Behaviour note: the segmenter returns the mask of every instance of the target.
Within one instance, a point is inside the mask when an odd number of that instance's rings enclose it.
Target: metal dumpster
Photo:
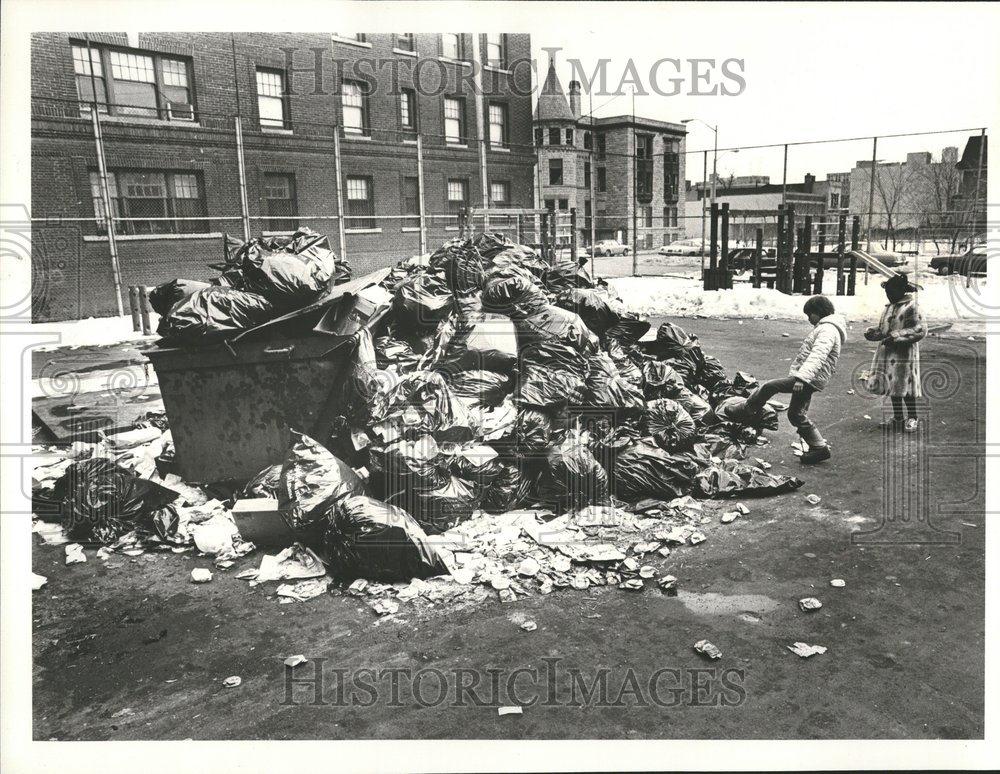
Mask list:
[[[188,481],[205,482],[249,478],[268,465],[281,462],[290,444],[290,429],[319,434],[324,420],[324,408],[343,371],[350,363],[356,347],[345,338],[311,334],[299,338],[258,341],[240,341],[237,347],[220,344],[195,349],[155,347],[142,351],[155,368],[174,443],[177,472]]]

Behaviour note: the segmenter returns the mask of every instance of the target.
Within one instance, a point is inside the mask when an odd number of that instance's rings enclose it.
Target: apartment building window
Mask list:
[[[566,145],[570,146],[574,146],[574,130],[569,128],[565,130]]]
[[[548,133],[549,137],[549,145],[561,145],[561,130],[558,128],[550,128]]]
[[[405,218],[402,223],[403,228],[420,228],[419,180],[418,177],[404,177],[402,183],[402,194],[401,198],[402,208],[402,214],[410,217]]]
[[[840,204],[840,197],[838,193],[830,193],[830,205],[831,209],[835,209],[839,208]]]
[[[671,141],[668,148],[664,153],[664,199],[668,201],[677,201],[679,196],[679,142]]]
[[[509,141],[508,134],[508,112],[507,105],[502,103],[489,103],[489,134],[491,147],[506,147]]]
[[[592,204],[590,199],[584,201],[584,213],[585,217],[584,224],[584,228],[589,232],[592,227]]]
[[[449,179],[447,182],[447,198],[448,212],[453,215],[460,215],[468,206],[468,181],[463,179]]]
[[[600,192],[606,192],[607,188],[607,182],[606,167],[597,167],[597,190]]]
[[[652,198],[653,164],[652,158],[653,136],[646,134],[637,134],[635,139],[636,145],[636,196],[640,201],[647,202]]]
[[[510,202],[510,185],[509,181],[492,181],[490,187],[490,197],[492,205],[497,206],[507,206]]]
[[[670,227],[678,227],[678,206],[674,206],[670,208]]]
[[[592,150],[593,146],[593,140],[592,133],[586,130],[583,134],[583,146],[585,150]]]
[[[447,58],[455,60],[464,60],[464,49],[462,35],[454,33],[445,33],[441,35],[442,51],[442,55]]]
[[[374,195],[372,178],[364,176],[348,176],[346,180],[346,189],[347,217],[345,225],[349,229],[374,229],[376,225],[374,217]]]
[[[122,51],[105,47],[91,46],[89,56],[86,46],[72,45],[71,49],[81,114],[88,114],[96,98],[99,113],[191,122],[195,120],[191,86],[192,82],[189,60],[150,53]]]
[[[416,99],[416,93],[414,89],[404,88],[400,92],[400,124],[403,131],[404,137],[412,138],[415,134],[417,126]]]
[[[600,133],[596,135],[596,140],[597,158],[600,160],[604,160],[606,156],[606,139],[605,135]]]
[[[368,41],[365,33],[334,33],[335,37],[347,40],[351,40],[363,43]]]
[[[180,219],[206,217],[204,192],[199,173],[178,171],[117,170],[107,172],[113,217],[137,219],[116,222],[116,233],[127,235],[182,233],[203,233],[207,231],[207,221]],[[106,233],[107,225],[99,173],[93,170],[90,174],[91,195],[99,233]]]
[[[584,162],[583,168],[584,176],[584,186],[589,188],[591,184],[591,166],[590,162]]]
[[[542,147],[544,139],[544,130],[541,128],[535,128],[534,133],[534,140],[536,147]]]
[[[453,98],[449,97],[444,99],[445,136],[447,142],[454,143],[465,143],[465,100],[461,98]]]
[[[644,237],[644,248],[648,250],[653,248],[654,244],[654,235],[651,233],[647,233]]]
[[[413,33],[395,33],[394,47],[400,50],[412,52],[415,52],[415,37]]]
[[[341,93],[344,131],[348,134],[365,135],[370,134],[368,116],[367,93],[366,85],[360,82],[344,80],[341,86]]]
[[[652,206],[645,206],[642,210],[644,227],[649,228],[653,227],[653,210]]]
[[[295,231],[299,224],[293,217],[297,210],[295,180],[294,175],[288,174],[268,173],[264,175],[263,187],[265,210],[268,217],[265,228],[270,231],[285,232]]]
[[[546,209],[551,212],[555,210],[556,203],[554,199],[546,199],[544,203]]]
[[[486,33],[486,61],[488,66],[500,69],[506,69],[507,58],[506,49],[506,36],[501,33]]]
[[[568,199],[562,198],[558,200],[558,207],[560,211],[564,211],[569,210]]]
[[[549,185],[563,185],[563,162],[561,158],[553,158],[549,160]]]
[[[265,127],[284,128],[288,125],[284,74],[283,71],[258,68],[256,72],[258,103],[260,126]]]

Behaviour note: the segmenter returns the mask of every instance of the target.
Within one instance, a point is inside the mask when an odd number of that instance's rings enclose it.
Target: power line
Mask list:
[[[772,143],[768,144],[736,146],[718,149],[720,153],[724,151],[757,149],[818,144],[861,141],[862,140],[882,139],[966,132],[982,132],[986,127],[974,127],[970,128],[884,134],[859,136],[855,137],[814,140],[796,141],[784,143]],[[686,150],[684,154],[692,154],[708,152],[713,152],[713,149],[700,149],[698,150]]]

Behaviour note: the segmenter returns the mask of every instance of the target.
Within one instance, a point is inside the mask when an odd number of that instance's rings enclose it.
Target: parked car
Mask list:
[[[747,271],[752,271],[755,253],[755,248],[737,248],[730,251],[728,258],[730,268],[738,274]],[[761,259],[761,267],[764,272],[773,272],[776,266],[776,248],[764,248]]]
[[[896,268],[904,266],[909,263],[908,257],[900,253],[888,250],[876,245],[872,245],[871,249],[867,251],[869,255],[885,265],[889,267]]]
[[[985,245],[980,245],[971,248],[960,254],[955,255],[935,256],[930,261],[930,268],[941,275],[957,274],[966,275],[985,275],[987,268],[987,258]]]
[[[587,251],[589,255],[597,257],[603,256],[626,255],[630,255],[630,247],[614,240],[603,240],[598,242]]]
[[[669,256],[699,256],[706,252],[704,244],[700,238],[680,240],[664,246],[658,249],[658,254]]]

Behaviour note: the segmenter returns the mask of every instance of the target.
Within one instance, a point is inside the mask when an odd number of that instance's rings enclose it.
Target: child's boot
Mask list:
[[[823,446],[811,447],[800,457],[801,464],[808,465],[816,464],[831,459],[831,452],[828,444]]]

